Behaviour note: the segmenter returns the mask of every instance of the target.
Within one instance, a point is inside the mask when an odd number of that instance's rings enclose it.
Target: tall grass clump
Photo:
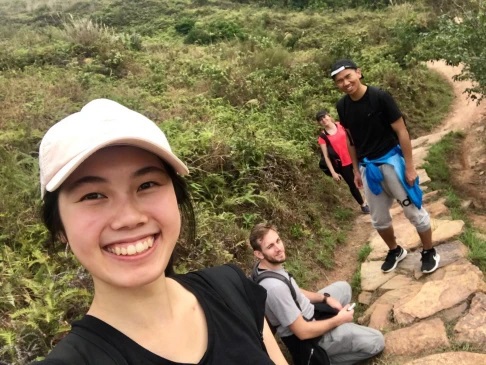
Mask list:
[[[88,18],[74,18],[71,14],[63,23],[64,34],[66,39],[71,45],[70,54],[77,58],[78,63],[86,65],[87,70],[111,76],[125,76],[129,70],[129,66],[132,61],[132,56],[128,49],[142,50],[141,38],[135,34],[127,35],[123,33],[118,34],[111,28],[99,22],[95,22]]]

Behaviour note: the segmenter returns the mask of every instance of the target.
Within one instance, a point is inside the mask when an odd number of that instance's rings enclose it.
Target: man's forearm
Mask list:
[[[304,289],[300,289],[301,293],[308,298],[311,302],[312,303],[320,303],[324,301],[324,295],[319,293],[308,291]]]
[[[406,130],[401,130],[397,135],[401,149],[402,151],[406,166],[406,168],[409,168],[414,167],[413,162],[411,141],[407,130],[405,129]]]
[[[402,117],[401,117],[393,123],[391,125],[392,128],[397,135],[398,141],[402,151],[406,166],[406,169],[410,169],[414,168],[413,162],[412,151],[412,147],[410,137],[404,121]]]
[[[263,336],[265,347],[269,355],[273,362],[277,365],[289,365],[285,358],[280,349],[270,329],[266,320],[265,319],[264,324]]]
[[[347,138],[347,147],[352,161],[353,169],[355,173],[359,173],[359,164],[355,147],[350,143],[349,138]]]
[[[301,340],[313,338],[321,336],[331,330],[344,323],[346,323],[342,321],[342,317],[337,316],[324,320],[311,321],[303,323],[299,323],[300,325],[296,327],[293,323],[290,327],[291,331]],[[306,321],[302,317],[299,321]]]

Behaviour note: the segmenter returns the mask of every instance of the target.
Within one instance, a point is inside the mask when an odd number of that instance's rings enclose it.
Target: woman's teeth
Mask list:
[[[107,248],[108,252],[118,255],[129,256],[139,254],[146,251],[153,246],[154,241],[154,237],[152,236],[140,241],[135,244],[131,244],[126,246],[111,246]]]

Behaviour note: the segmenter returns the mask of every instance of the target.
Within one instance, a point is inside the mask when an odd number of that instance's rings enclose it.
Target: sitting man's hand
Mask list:
[[[338,310],[342,310],[343,308],[340,302],[336,299],[332,297],[327,297],[326,302],[328,305]]]
[[[348,311],[347,309],[349,306],[349,304],[342,308],[336,316],[336,318],[339,318],[341,322],[341,324],[351,322],[353,321],[354,310],[352,310]]]

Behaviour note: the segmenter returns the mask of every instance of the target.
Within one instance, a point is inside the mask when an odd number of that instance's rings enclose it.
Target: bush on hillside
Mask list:
[[[183,18],[175,24],[174,28],[179,34],[186,35],[193,29],[196,23],[197,22],[193,19]]]
[[[187,44],[199,44],[204,45],[216,43],[220,41],[234,39],[243,40],[247,38],[247,36],[241,27],[233,21],[221,20],[217,19],[207,24],[195,24],[189,31],[184,41]]]

